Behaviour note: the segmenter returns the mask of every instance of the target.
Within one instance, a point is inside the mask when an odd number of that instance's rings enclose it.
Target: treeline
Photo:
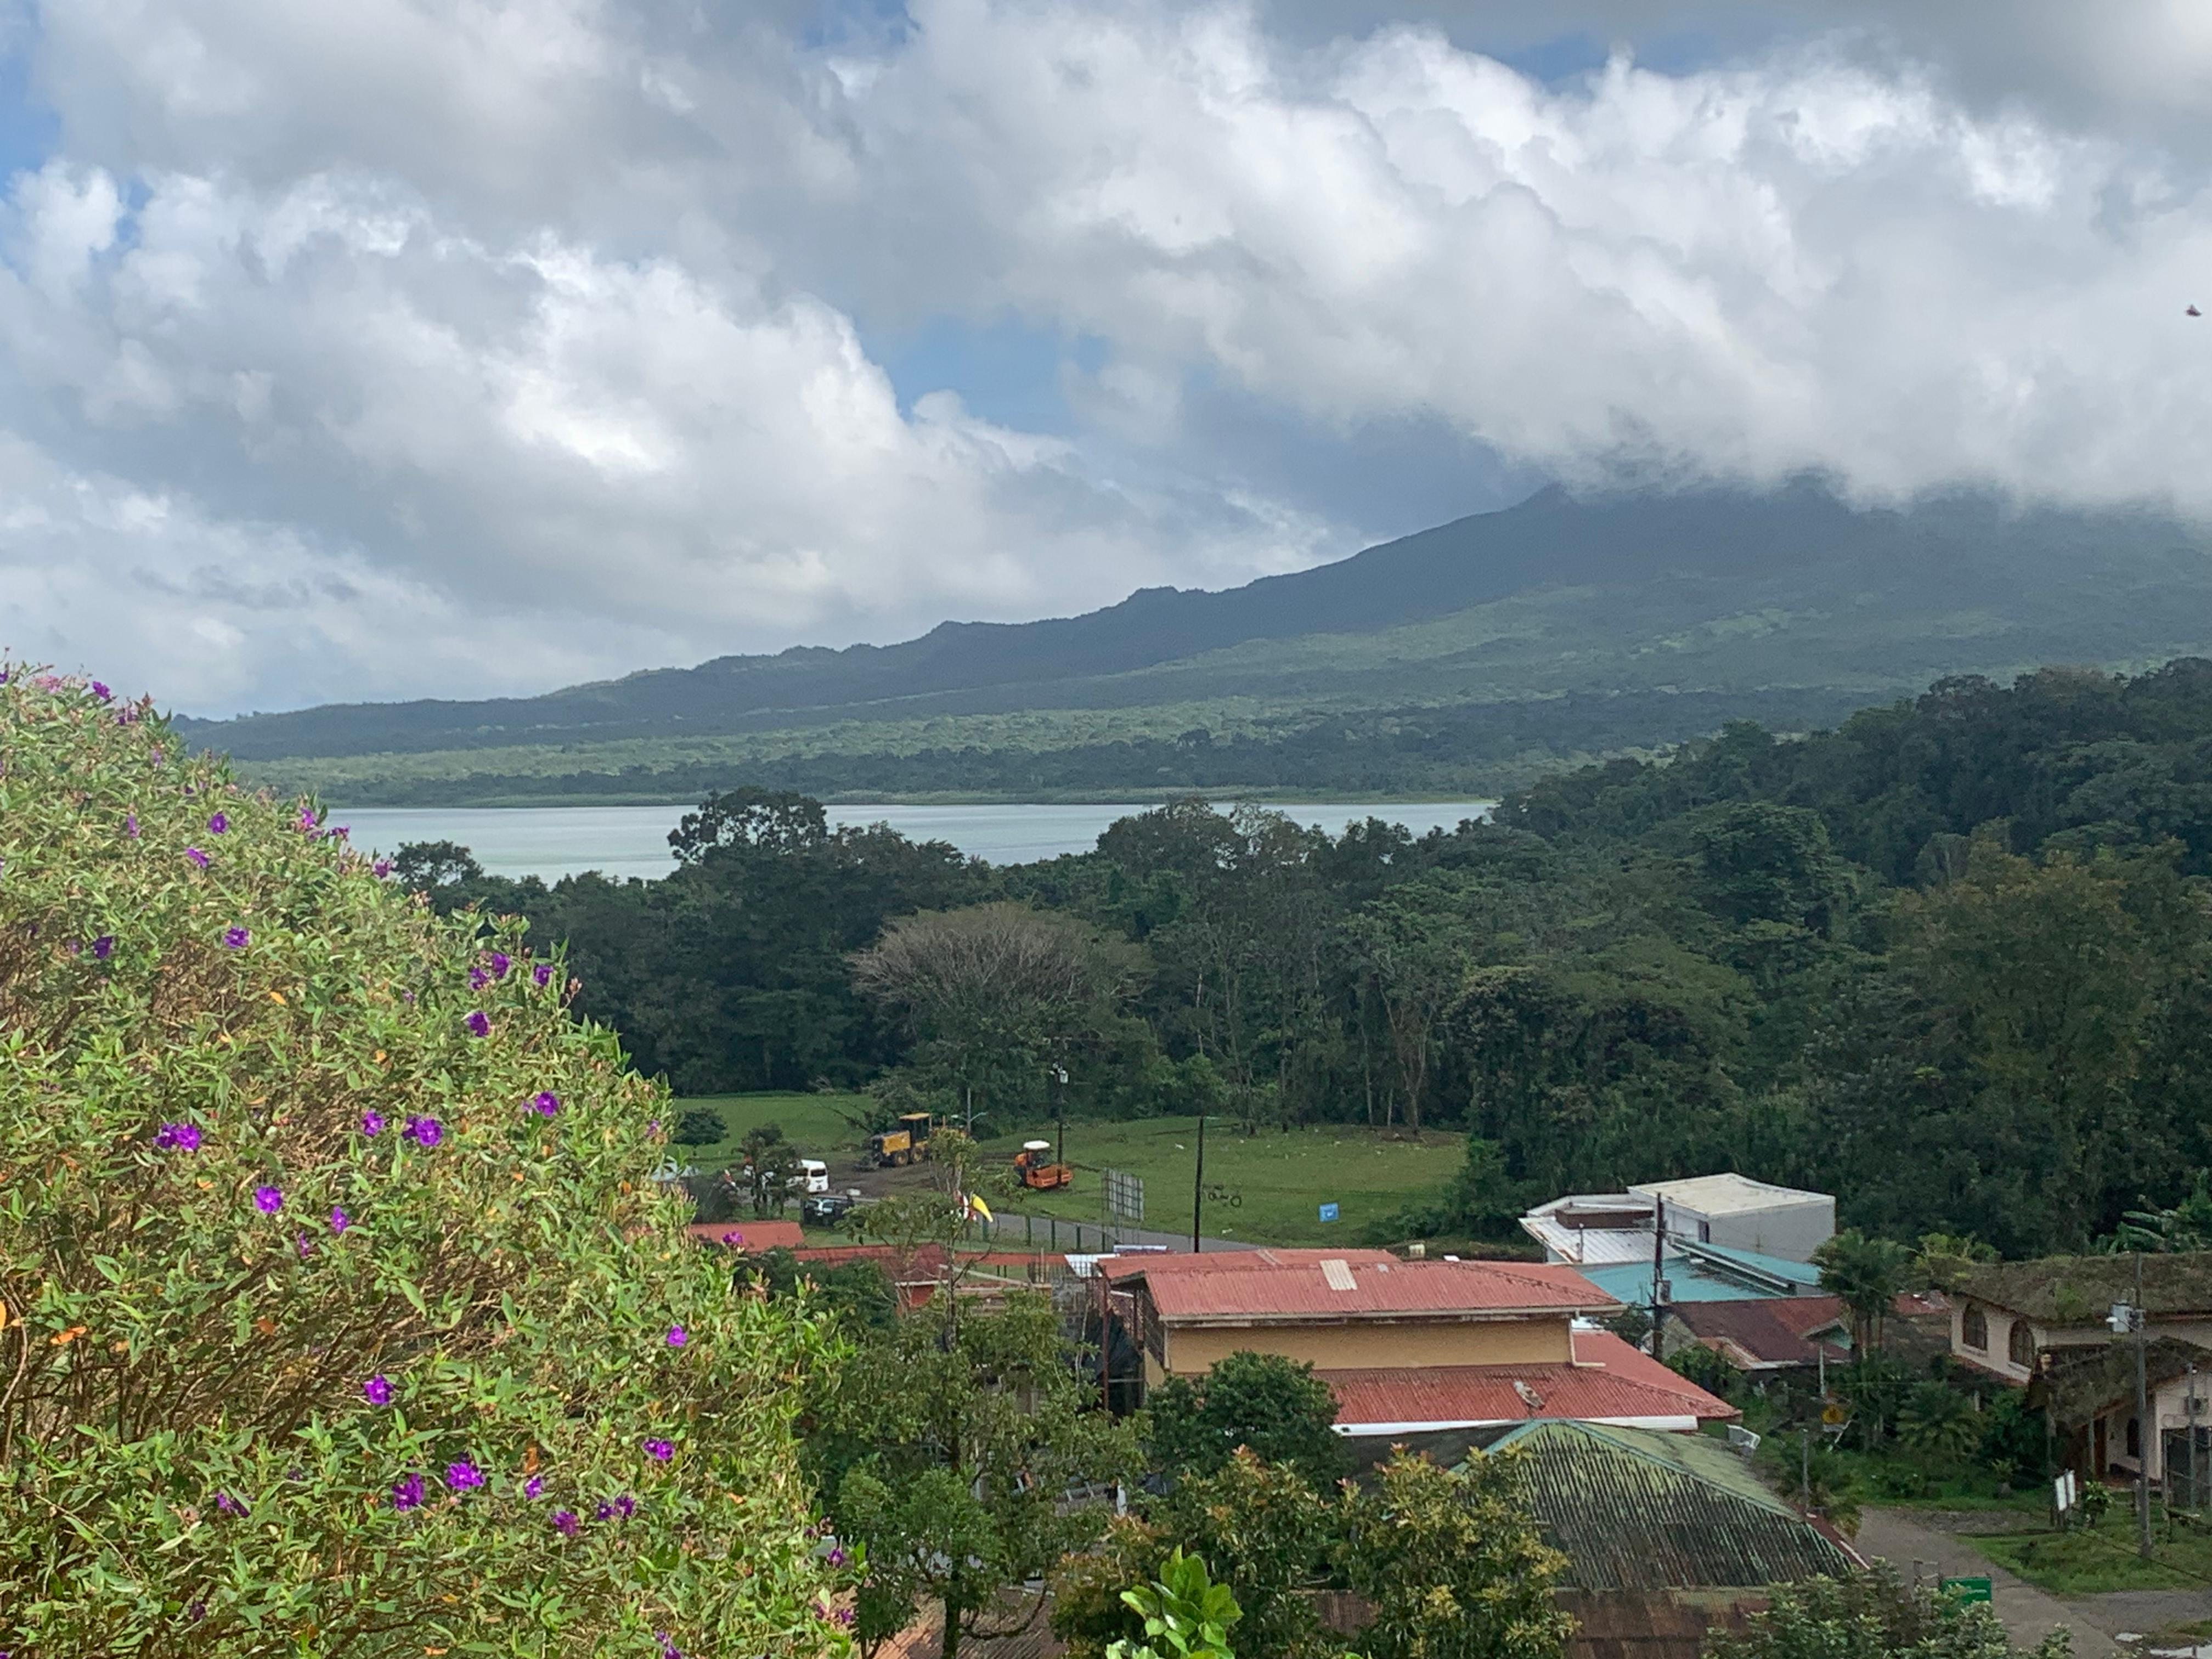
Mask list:
[[[948,794],[1029,799],[1188,790],[1486,795],[1520,783],[1565,759],[1680,743],[1730,720],[1753,716],[1792,730],[1840,717],[1850,705],[1842,693],[1808,691],[1569,694],[1553,698],[1391,709],[1271,720],[1255,732],[1216,735],[1206,728],[1043,748],[976,744],[904,751],[878,750],[628,766],[551,775],[468,771],[425,775],[422,762],[396,757],[389,774],[345,786],[349,798],[368,791],[378,805],[427,805],[562,800],[697,798],[733,786],[854,799]]]
[[[1000,1133],[1047,1109],[1048,1075],[1064,1064],[1070,1111],[1115,1115],[1219,1110],[1250,1128],[1328,1121],[1457,1127],[1476,1142],[1458,1186],[1413,1228],[1498,1233],[1529,1199],[1722,1167],[1838,1193],[1844,1222],[1899,1237],[1972,1233],[2011,1254],[2087,1245],[2138,1206],[2177,1203],[2212,1162],[2212,664],[2188,661],[2134,679],[2051,670],[2005,687],[1959,680],[1800,741],[1739,725],[1661,763],[1615,763],[1539,784],[1481,823],[1419,837],[1373,819],[1333,837],[1262,811],[1183,800],[1116,823],[1092,853],[997,870],[881,829],[836,831],[803,797],[747,790],[711,801],[678,833],[681,868],[662,882],[503,883],[416,859],[439,902],[527,913],[536,936],[567,939],[587,1012],[621,1030],[638,1065],[689,1092],[870,1083],[886,1096],[982,1103]]]

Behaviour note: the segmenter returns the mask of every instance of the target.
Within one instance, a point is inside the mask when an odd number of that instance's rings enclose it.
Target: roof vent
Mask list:
[[[1336,1291],[1352,1291],[1357,1289],[1356,1280],[1347,1262],[1342,1259],[1327,1259],[1319,1263],[1327,1286]]]
[[[1544,1398],[1539,1391],[1524,1381],[1515,1380],[1512,1385],[1516,1395],[1526,1407],[1534,1411],[1541,1411],[1544,1407]]]

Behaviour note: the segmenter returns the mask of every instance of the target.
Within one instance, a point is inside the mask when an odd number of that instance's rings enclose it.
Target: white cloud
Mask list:
[[[1237,406],[1312,434],[1443,428],[1518,466],[1583,477],[1627,462],[1668,474],[1765,479],[1819,467],[1871,494],[1968,480],[2084,502],[2158,497],[2212,511],[2203,367],[2212,327],[2180,316],[2212,260],[2201,162],[2118,107],[2178,108],[2203,90],[2212,33],[2190,7],[2124,0],[2100,34],[2075,6],[2029,0],[2004,39],[1981,44],[1919,6],[1759,8],[1682,0],[1666,17],[1717,32],[1729,55],[1680,74],[1633,66],[1548,88],[1469,48],[1484,28],[1505,40],[1527,9],[1454,8],[1455,38],[1377,15],[1346,39],[1300,9],[1170,8],[1137,0],[918,0],[896,31],[814,42],[797,18],[654,0],[365,0],[336,9],[258,0],[73,0],[47,5],[27,49],[60,122],[55,155],[12,183],[0,234],[0,436],[19,517],[0,550],[0,638],[208,708],[361,696],[503,692],[791,641],[900,637],[947,616],[1023,617],[1098,604],[1149,581],[1224,583],[1343,550],[1372,516],[1333,500],[1322,474],[1210,425]],[[1061,372],[1073,430],[1047,435],[981,417],[950,387],[904,406],[862,343],[870,331],[1006,319],[1100,343],[1103,362]],[[1574,0],[1547,26],[1634,31],[1651,9]]]

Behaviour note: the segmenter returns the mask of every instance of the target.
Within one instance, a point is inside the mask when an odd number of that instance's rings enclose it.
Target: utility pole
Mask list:
[[[1194,1182],[1194,1212],[1191,1248],[1194,1254],[1201,1252],[1200,1223],[1203,1194],[1203,1164],[1205,1139],[1206,1114],[1201,1110],[1198,1121]]]
[[[1663,1273],[1663,1248],[1665,1235],[1664,1197],[1655,1197],[1654,1244],[1650,1304],[1651,1327],[1650,1352],[1653,1358],[1661,1359],[1662,1346],[1661,1329]]]
[[[2135,1292],[2130,1320],[2136,1340],[2135,1372],[2138,1462],[2136,1500],[2140,1558],[2148,1562],[2153,1558],[2148,1468],[2156,1426],[2149,1416],[2147,1389],[2147,1319],[2142,1285],[2142,1257],[2140,1250],[2135,1254]]]
[[[1069,1075],[1065,1065],[1057,1065],[1054,1069],[1057,1087],[1056,1100],[1056,1121],[1057,1140],[1054,1163],[1065,1168],[1065,1094]]]

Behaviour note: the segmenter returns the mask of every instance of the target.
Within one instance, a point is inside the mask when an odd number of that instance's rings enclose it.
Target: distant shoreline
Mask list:
[[[1222,787],[1206,788],[982,794],[975,793],[799,792],[831,806],[882,805],[915,806],[957,805],[1000,806],[1040,805],[1129,806],[1147,809],[1180,799],[1201,799],[1217,805],[1291,804],[1328,805],[1426,805],[1486,798],[1462,790],[1346,793],[1280,787],[1253,788]],[[329,810],[432,811],[534,810],[697,805],[702,797],[698,793],[645,792],[637,793],[511,795],[430,802],[334,793],[316,797]]]

